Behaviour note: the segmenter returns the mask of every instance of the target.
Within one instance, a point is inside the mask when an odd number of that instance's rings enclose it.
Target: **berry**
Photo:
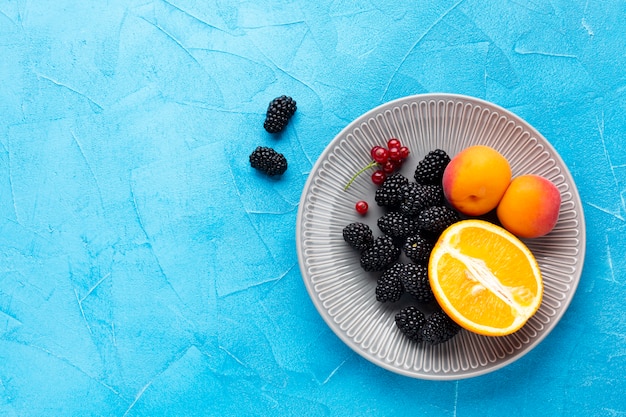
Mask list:
[[[436,150],[429,152],[418,164],[415,171],[414,178],[417,183],[424,184],[440,184],[442,179],[444,170],[450,161],[450,158],[445,151],[437,148]]]
[[[249,160],[252,167],[270,176],[281,175],[286,171],[288,165],[285,157],[271,148],[258,146],[249,157]]]
[[[407,257],[413,262],[418,263],[424,263],[428,261],[432,250],[434,246],[433,242],[428,240],[419,234],[416,234],[407,238],[403,247],[404,252]]]
[[[401,279],[401,276],[404,270],[404,264],[396,263],[383,272],[382,276],[378,279],[375,292],[377,301],[382,302],[395,302],[399,300],[404,292],[404,290]]]
[[[395,262],[399,258],[401,250],[394,244],[393,239],[389,236],[384,235],[375,239],[373,245],[361,252],[360,263],[362,268],[366,271],[382,271]]]
[[[366,224],[358,222],[355,222],[350,224],[343,229],[343,239],[351,246],[356,249],[360,250],[364,250],[372,246],[374,242],[373,233],[369,226]]]
[[[445,342],[449,340],[457,334],[460,330],[460,326],[455,322],[441,310],[438,310],[430,315],[427,319],[421,331],[423,340],[432,344],[437,344]]]
[[[408,217],[399,212],[388,212],[378,219],[377,224],[381,231],[387,235],[396,238],[404,238],[417,232],[418,228],[418,224],[416,220]]]
[[[377,146],[373,148],[371,153],[373,160],[379,164],[384,164],[388,161],[389,155],[389,151],[388,153],[387,149]]]
[[[423,313],[414,306],[407,306],[399,311],[395,316],[395,321],[396,325],[403,334],[411,340],[415,342],[422,342],[422,328],[426,323],[426,319]]]
[[[401,276],[401,280],[405,291],[414,297],[418,302],[429,302],[435,298],[430,286],[427,267],[425,265],[412,263],[410,264],[406,264],[403,272]]]
[[[381,185],[385,180],[387,177],[384,171],[380,170],[376,170],[372,175],[371,178],[373,183],[377,185]]]
[[[359,214],[364,215],[368,212],[368,204],[366,201],[360,200],[355,205],[355,209]]]
[[[443,204],[445,201],[443,186],[440,184],[435,184],[431,185],[423,185],[423,192],[427,197],[425,206],[433,206]]]
[[[390,147],[388,151],[389,157],[389,159],[395,162],[397,162],[401,160],[402,159],[400,155],[400,148],[398,147]]]
[[[396,138],[392,138],[387,141],[387,145],[388,149],[395,148],[400,148],[401,146],[401,142]]]
[[[404,198],[404,190],[408,184],[408,179],[399,173],[394,173],[386,178],[386,179],[376,191],[375,196],[375,200],[379,206],[396,207],[400,205]]]
[[[290,97],[284,95],[279,97],[278,97],[271,101],[268,107],[264,124],[265,130],[270,133],[277,133],[283,130],[286,126],[289,120],[293,115],[297,109],[296,102]]]
[[[391,174],[395,172],[396,170],[396,166],[394,162],[394,161],[389,160],[383,164],[382,169],[386,174]]]
[[[409,216],[415,216],[425,209],[429,207],[442,204],[444,200],[443,189],[441,185],[424,185],[411,182],[408,185],[405,191],[405,197],[400,206],[400,210],[405,214]]]
[[[376,145],[377,146],[372,147],[370,151],[371,158],[374,159],[375,159],[376,152],[378,152],[378,149],[385,149],[380,146]]]
[[[405,146],[401,146],[400,149],[400,156],[402,160],[407,159],[410,154],[410,150]]]
[[[418,224],[420,228],[433,233],[438,234],[442,232],[448,227],[460,220],[458,213],[456,211],[445,206],[435,206],[428,208],[419,213],[418,218]]]

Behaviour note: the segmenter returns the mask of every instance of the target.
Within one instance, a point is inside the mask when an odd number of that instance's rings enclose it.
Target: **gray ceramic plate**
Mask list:
[[[477,376],[500,368],[518,359],[535,347],[556,325],[566,310],[575,292],[581,275],[585,252],[585,223],[579,195],[571,175],[559,155],[540,133],[516,115],[491,103],[471,97],[445,94],[428,94],[407,97],[379,106],[355,120],[333,139],[317,161],[304,188],[300,203],[296,231],[299,262],[303,279],[312,301],[327,324],[349,347],[373,363],[394,372],[415,378],[449,380]],[[353,221],[365,221],[377,233],[376,219],[382,214],[373,199],[375,188],[369,178],[369,173],[361,175],[346,192],[344,186],[352,175],[370,161],[369,152],[374,145],[383,145],[390,137],[397,137],[412,151],[401,172],[410,179],[418,161],[429,151],[440,148],[452,156],[470,145],[483,144],[495,148],[509,159],[514,176],[526,173],[542,175],[556,184],[562,194],[562,204],[558,222],[554,230],[546,236],[525,241],[536,257],[542,271],[544,282],[544,295],[541,307],[522,329],[506,337],[487,337],[463,331],[448,342],[434,346],[410,341],[401,334],[394,324],[394,315],[407,301],[390,304],[377,302],[375,298],[376,273],[365,273],[360,266],[358,253],[343,241],[342,229]],[[366,217],[359,216],[354,209],[355,202],[362,199],[369,202],[370,210]]]

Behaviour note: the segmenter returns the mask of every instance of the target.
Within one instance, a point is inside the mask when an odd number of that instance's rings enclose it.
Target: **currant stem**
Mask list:
[[[349,181],[344,188],[344,191],[346,191],[358,176],[367,170],[374,167],[379,165],[376,161],[372,161],[367,165],[356,173]]]

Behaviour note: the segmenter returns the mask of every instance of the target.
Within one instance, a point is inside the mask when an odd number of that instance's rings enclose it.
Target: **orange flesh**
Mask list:
[[[480,227],[460,227],[456,233],[445,236],[445,232],[434,251],[429,269],[433,291],[443,309],[462,326],[476,332],[484,334],[508,334],[520,328],[537,309],[541,301],[542,286],[539,269],[533,257],[525,246],[510,234],[503,236]],[[463,222],[486,223],[481,221],[471,220]]]

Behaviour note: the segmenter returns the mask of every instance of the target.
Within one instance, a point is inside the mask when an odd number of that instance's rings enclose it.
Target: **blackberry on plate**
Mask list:
[[[415,181],[420,184],[440,184],[443,176],[444,171],[451,159],[446,152],[440,149],[435,149],[427,154],[418,164],[415,171],[414,176]]]
[[[400,204],[400,211],[409,216],[416,216],[424,209],[429,207],[442,204],[444,200],[443,189],[441,185],[428,185],[418,184],[414,182],[410,182],[404,190],[404,196],[403,200]]]
[[[377,301],[382,302],[395,302],[399,300],[404,292],[401,277],[404,271],[405,265],[401,263],[396,263],[384,271],[380,278],[377,281],[375,292]]]
[[[362,252],[360,258],[360,266],[366,271],[382,271],[395,262],[399,258],[401,250],[394,244],[393,239],[389,236],[384,235],[375,239],[373,244]]]
[[[373,235],[372,231],[368,225],[360,222],[355,222],[346,226],[343,230],[343,238],[349,245],[358,250],[362,250],[366,249],[372,245],[374,241]]]
[[[249,157],[249,160],[252,167],[270,176],[281,175],[285,172],[288,166],[287,161],[283,154],[278,153],[273,148],[258,146]]]
[[[418,216],[418,223],[420,228],[433,233],[438,234],[442,232],[448,227],[460,220],[459,214],[454,210],[446,206],[433,206],[422,211]]]
[[[425,238],[420,233],[407,237],[407,238],[403,246],[403,250],[406,256],[412,261],[416,263],[424,263],[428,261],[432,250],[434,246],[434,242]]]
[[[428,302],[434,299],[434,295],[431,289],[428,276],[428,271],[426,266],[421,264],[412,264],[406,264],[403,272],[401,276],[401,279],[405,292],[413,296],[418,302]]]
[[[396,325],[403,334],[411,340],[418,342],[422,342],[422,329],[426,322],[426,317],[416,306],[407,306],[399,311],[395,316],[395,321]]]
[[[449,317],[446,313],[441,310],[438,310],[430,315],[426,320],[426,322],[421,331],[423,340],[432,344],[437,344],[445,342],[449,340],[459,333],[461,327]]]
[[[404,198],[405,189],[408,184],[408,179],[401,174],[396,172],[386,178],[384,181],[376,191],[375,196],[375,200],[379,206],[392,207],[396,207],[400,205]]]
[[[297,108],[296,103],[292,98],[285,95],[283,95],[272,100],[269,105],[266,114],[266,118],[264,122],[264,127],[267,132],[272,133],[278,133],[284,129],[295,112]]]
[[[389,212],[378,218],[377,224],[381,231],[387,235],[396,238],[402,238],[414,234],[418,228],[418,224],[416,220],[410,218],[399,212]]]

